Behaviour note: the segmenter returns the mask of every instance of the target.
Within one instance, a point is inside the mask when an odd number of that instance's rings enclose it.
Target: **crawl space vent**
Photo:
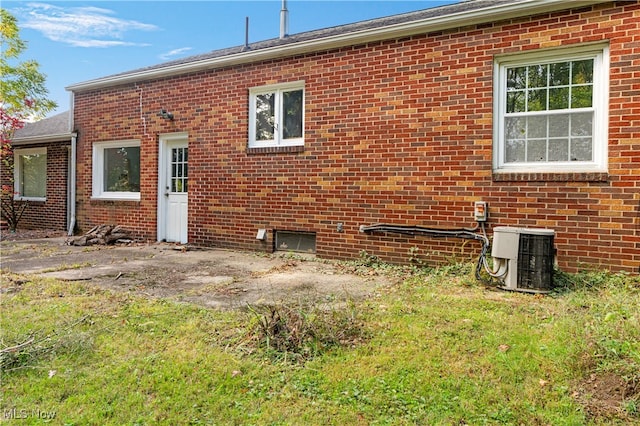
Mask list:
[[[276,231],[275,240],[275,247],[276,251],[286,251],[310,253],[316,253],[316,234],[308,232],[278,231]]]

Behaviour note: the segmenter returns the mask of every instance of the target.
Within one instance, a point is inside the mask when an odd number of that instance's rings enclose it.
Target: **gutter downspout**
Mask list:
[[[70,219],[68,231],[68,236],[73,236],[76,222],[76,168],[77,146],[77,132],[73,132],[71,139],[71,156],[70,161],[71,163],[69,180],[70,182]]]
[[[74,233],[76,222],[76,181],[77,159],[77,141],[78,133],[74,130],[71,134],[71,154],[70,163],[71,163],[69,180],[70,194],[69,196],[70,200],[69,206],[70,212],[70,218],[68,232],[68,236],[72,236]],[[72,131],[74,127],[74,93],[70,92],[70,120],[69,127]]]

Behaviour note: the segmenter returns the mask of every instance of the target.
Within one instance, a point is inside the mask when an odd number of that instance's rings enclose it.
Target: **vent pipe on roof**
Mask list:
[[[243,52],[250,49],[249,42],[249,17],[247,16],[245,20],[245,43],[242,49]]]
[[[282,8],[280,12],[280,39],[284,39],[288,34],[289,29],[288,26],[288,12],[286,4],[286,0],[282,0]]]

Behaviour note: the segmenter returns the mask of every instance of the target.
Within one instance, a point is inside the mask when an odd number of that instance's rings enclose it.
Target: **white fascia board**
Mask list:
[[[359,44],[408,36],[417,34],[491,22],[566,9],[578,8],[608,2],[608,0],[526,0],[503,5],[499,5],[468,12],[463,12],[377,28],[363,30],[261,49],[254,51],[248,50],[234,54],[164,67],[101,78],[67,86],[66,91],[79,92],[158,78],[162,78],[205,70],[257,62]]]
[[[10,140],[11,145],[16,146],[28,145],[33,144],[39,143],[58,142],[70,142],[72,137],[72,133],[63,133],[61,134],[48,135],[29,137],[19,138],[15,138]]]

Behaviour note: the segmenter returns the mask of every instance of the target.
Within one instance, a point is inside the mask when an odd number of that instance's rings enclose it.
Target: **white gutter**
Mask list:
[[[69,140],[72,136],[72,133],[68,132],[66,133],[29,137],[19,138],[15,138],[11,140],[11,144],[15,146],[22,145],[34,144],[39,143],[56,142],[65,140]]]
[[[522,0],[522,1],[488,7],[471,11],[466,11],[428,18],[422,20],[357,31],[255,50],[249,50],[233,54],[196,61],[100,78],[67,86],[66,90],[78,92],[157,78],[162,78],[209,69],[249,63],[279,58],[317,51],[388,39],[399,38],[422,33],[438,31],[464,26],[474,25],[566,9],[583,7],[595,4],[610,2],[603,0]]]

